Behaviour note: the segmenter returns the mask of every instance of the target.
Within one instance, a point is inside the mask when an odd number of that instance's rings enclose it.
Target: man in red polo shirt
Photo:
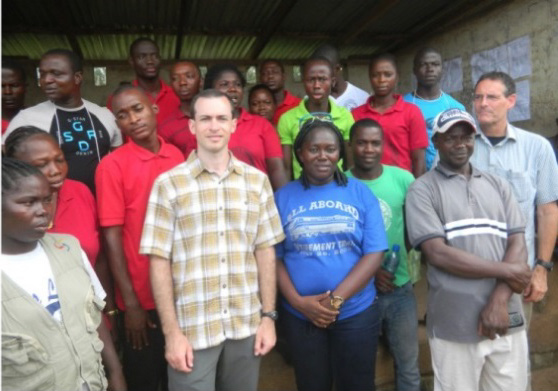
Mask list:
[[[139,87],[143,90],[152,103],[157,105],[158,109],[157,118],[157,123],[162,123],[173,112],[180,106],[180,101],[172,89],[159,77],[161,61],[157,44],[151,39],[147,37],[139,37],[130,46],[130,53],[129,62],[133,69],[136,75],[136,79],[132,83],[132,85]],[[108,96],[107,107],[112,111],[112,96]]]
[[[384,151],[381,162],[383,164],[394,165],[409,171],[417,178],[426,172],[425,150],[428,145],[428,138],[425,121],[419,108],[413,104],[404,101],[401,95],[395,93],[398,80],[398,73],[395,57],[387,52],[374,56],[371,60],[369,66],[369,73],[370,81],[374,94],[362,105],[351,111],[355,121],[365,118],[369,118],[378,122],[384,131]]]
[[[291,94],[288,90],[284,89],[285,79],[285,73],[283,65],[278,60],[268,59],[263,62],[260,67],[260,81],[268,86],[274,94],[277,106],[272,122],[274,126],[277,126],[281,115],[292,108],[297,107],[301,100],[300,98]]]
[[[199,69],[194,63],[186,61],[181,61],[173,65],[170,70],[171,86],[175,94],[180,98],[180,106],[158,125],[158,134],[167,142],[175,146],[182,151],[185,159],[187,159],[192,150],[196,149],[196,138],[190,131],[189,127],[190,113],[190,105],[193,98],[199,92],[201,85],[201,77]]]
[[[164,356],[164,339],[150,286],[148,257],[139,254],[139,246],[148,200],[153,183],[160,174],[174,167],[184,160],[180,150],[166,142],[156,134],[156,118],[157,108],[139,87],[128,85],[119,88],[113,95],[113,111],[118,126],[130,141],[104,158],[98,166],[95,176],[99,217],[110,267],[115,283],[116,303],[121,312],[118,317],[123,343],[123,361],[124,373],[130,390],[158,391],[160,385],[166,391],[166,362]]]

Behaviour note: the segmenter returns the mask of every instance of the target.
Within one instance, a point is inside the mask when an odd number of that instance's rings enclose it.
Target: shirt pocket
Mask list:
[[[34,338],[28,335],[11,333],[2,333],[2,390],[8,391],[13,390],[51,390],[54,386],[54,373],[53,369],[49,364],[49,358],[48,354],[42,345]]]
[[[524,172],[508,171],[507,178],[510,183],[515,197],[518,202],[523,206],[530,206],[534,205],[534,202],[536,190],[532,183],[530,176],[528,172]]]
[[[93,287],[91,286],[88,293],[86,298],[85,317],[86,328],[89,333],[95,332],[100,324],[102,316],[102,311],[105,305],[104,301],[96,296]]]

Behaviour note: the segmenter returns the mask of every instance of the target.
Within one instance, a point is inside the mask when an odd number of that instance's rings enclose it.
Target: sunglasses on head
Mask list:
[[[333,119],[331,113],[325,112],[314,112],[306,114],[299,119],[299,130],[305,125],[311,123],[315,121],[322,121],[329,122],[333,123]]]

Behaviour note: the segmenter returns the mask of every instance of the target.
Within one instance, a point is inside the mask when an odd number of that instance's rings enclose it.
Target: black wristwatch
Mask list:
[[[550,272],[553,270],[554,264],[552,261],[545,261],[538,259],[536,261],[536,265],[539,265],[543,267],[549,272]]]
[[[279,316],[278,315],[278,311],[270,311],[268,312],[262,312],[261,315],[263,317],[268,317],[272,319],[273,321],[277,321]]]

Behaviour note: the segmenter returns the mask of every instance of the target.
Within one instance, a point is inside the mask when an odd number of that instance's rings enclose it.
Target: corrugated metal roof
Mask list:
[[[2,38],[2,54],[5,56],[17,56],[28,57],[32,59],[38,59],[42,54],[50,49],[57,48],[61,48],[72,49],[65,35],[33,34],[21,34],[4,34]]]
[[[85,60],[126,60],[129,46],[136,37],[148,35],[159,44],[162,59],[173,60],[180,45],[180,58],[198,59],[210,61],[227,59],[248,62],[270,57],[298,62],[308,57],[317,46],[326,42],[338,44],[342,58],[357,57],[364,58],[386,47],[404,46],[424,33],[441,27],[452,19],[444,19],[444,12],[452,12],[454,16],[467,10],[503,3],[507,0],[431,0],[427,1],[403,0],[217,0],[20,0],[2,2],[3,28],[2,50],[4,55],[38,59],[46,50],[58,47],[71,48],[81,52]]]
[[[256,38],[255,36],[188,36],[184,37],[181,53],[181,58],[194,59],[223,59],[240,60],[245,59]]]

